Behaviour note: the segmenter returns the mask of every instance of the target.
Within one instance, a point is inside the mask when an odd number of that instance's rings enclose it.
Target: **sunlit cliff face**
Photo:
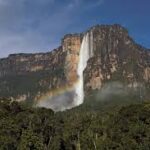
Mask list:
[[[83,103],[84,97],[84,83],[83,72],[87,65],[87,61],[93,56],[93,34],[92,32],[88,32],[84,35],[80,48],[80,50],[76,59],[75,64],[70,63],[68,66],[72,68],[73,67],[74,67],[73,72],[69,72],[72,71],[68,69],[68,73],[69,79],[67,80],[71,81],[71,84],[64,87],[59,88],[55,90],[47,92],[47,93],[40,98],[37,102],[36,106],[50,108],[56,111],[61,111],[72,108],[79,105]],[[75,57],[68,56],[67,59],[73,58]],[[71,60],[72,61],[74,62],[75,61]],[[73,74],[74,72],[74,76]]]

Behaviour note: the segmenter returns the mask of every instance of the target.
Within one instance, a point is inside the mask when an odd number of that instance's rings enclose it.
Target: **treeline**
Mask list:
[[[150,150],[150,103],[136,104],[128,106],[123,107],[118,110],[112,111],[111,110],[104,112],[96,110],[97,111],[86,111],[86,109],[75,109],[64,112],[54,113],[51,109],[37,108],[31,108],[23,104],[11,101],[7,99],[0,99],[0,150]]]

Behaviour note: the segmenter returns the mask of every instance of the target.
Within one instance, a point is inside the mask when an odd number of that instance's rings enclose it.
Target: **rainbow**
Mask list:
[[[48,91],[44,93],[39,96],[36,97],[34,106],[40,107],[40,103],[49,99],[49,101],[54,97],[60,95],[60,96],[67,92],[71,92],[75,90],[76,85],[78,84],[79,80],[77,80],[79,79],[75,80],[73,84],[69,85],[67,84],[63,86],[58,87],[60,88],[51,89]],[[72,105],[71,107],[73,107]]]
[[[54,89],[52,89],[38,97],[35,102],[36,104],[36,106],[42,107],[46,107],[51,108],[58,111],[72,108],[73,107],[77,106],[83,103],[84,97],[84,85],[83,72],[87,65],[88,60],[93,56],[93,32],[91,31],[89,32],[88,32],[84,35],[80,50],[79,56],[79,60],[77,69],[77,73],[78,77],[75,80],[71,85],[67,84],[64,86]]]

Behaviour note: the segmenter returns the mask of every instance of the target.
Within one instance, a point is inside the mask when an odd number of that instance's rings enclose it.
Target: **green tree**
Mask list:
[[[24,132],[23,130],[23,134],[22,132],[20,143],[18,147],[18,150],[44,150],[44,146],[42,140],[42,138],[33,133],[32,130],[25,130]]]

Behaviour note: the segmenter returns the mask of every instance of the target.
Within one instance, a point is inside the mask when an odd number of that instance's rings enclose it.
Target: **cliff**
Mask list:
[[[86,90],[95,89],[101,89],[101,88],[103,84],[104,83],[108,81],[121,81],[132,86],[133,86],[137,83],[145,83],[149,84],[150,82],[150,51],[147,49],[135,43],[134,41],[129,35],[127,30],[119,25],[115,25],[111,26],[98,26],[91,28],[93,35],[94,40],[93,47],[94,55],[88,62],[87,68],[85,70],[84,74],[85,84],[85,88]]]
[[[136,87],[140,83],[141,83],[148,88],[150,88],[150,51],[147,49],[135,43],[135,42],[129,35],[126,29],[119,25],[97,25],[88,30],[86,33],[78,34],[71,34],[67,35],[62,39],[62,43],[60,47],[52,51],[47,53],[27,54],[15,54],[11,55],[6,58],[0,59],[0,97],[10,97],[19,101],[27,100],[29,101],[33,100],[37,100],[41,97],[47,93],[55,91],[61,89],[68,89],[74,86],[78,79],[78,75],[77,73],[80,51],[83,40],[84,35],[87,33],[92,33],[92,42],[90,39],[91,44],[88,45],[92,47],[92,53],[93,53],[87,62],[87,65],[84,71],[84,90],[87,95],[91,90],[101,89],[103,85],[107,82],[112,81],[119,81],[126,84],[130,87]]]
[[[8,97],[14,99],[18,101],[38,99],[40,97],[45,93],[48,91],[65,87],[66,86],[71,86],[77,79],[77,74],[76,74],[79,52],[82,40],[82,36],[79,34],[69,34],[71,35],[66,35],[62,40],[62,46],[50,52],[45,53],[29,54],[12,54],[7,57],[9,58],[6,58],[0,59],[0,93],[1,97]]]

